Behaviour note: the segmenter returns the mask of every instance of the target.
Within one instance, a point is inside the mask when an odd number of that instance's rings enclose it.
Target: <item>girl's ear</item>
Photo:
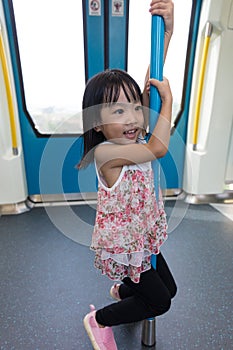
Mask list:
[[[95,126],[94,129],[97,133],[98,132],[102,131],[100,126]]]

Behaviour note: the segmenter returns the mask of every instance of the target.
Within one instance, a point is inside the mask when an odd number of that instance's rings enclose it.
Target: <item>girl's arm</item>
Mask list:
[[[164,77],[163,83],[155,79],[150,79],[150,83],[154,85],[158,90],[160,95],[161,101],[161,109],[158,120],[153,131],[151,136],[148,142],[148,146],[156,157],[157,158],[163,157],[167,152],[169,144],[170,138],[171,119],[172,111],[172,96],[168,80]]]

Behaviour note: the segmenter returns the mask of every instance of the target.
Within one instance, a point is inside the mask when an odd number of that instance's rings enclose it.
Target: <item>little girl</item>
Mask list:
[[[150,78],[149,83],[157,88],[161,98],[161,109],[157,123],[148,142],[143,141],[146,127],[145,112],[142,106],[142,96],[139,86],[126,72],[116,69],[111,69],[98,74],[87,83],[83,99],[84,155],[79,168],[86,166],[94,160],[98,179],[98,198],[96,219],[91,247],[95,252],[95,266],[111,279],[121,281],[121,284],[114,284],[109,292],[116,302],[96,311],[91,304],[91,311],[84,317],[84,325],[94,348],[98,350],[117,350],[111,326],[143,320],[163,314],[170,308],[171,300],[176,293],[176,285],[169,269],[160,251],[161,246],[167,238],[167,230],[166,217],[161,196],[156,199],[154,187],[154,177],[150,162],[164,156],[167,151],[169,142],[172,102],[172,96],[167,78],[162,81]],[[156,271],[151,265],[151,254],[157,254]],[[148,84],[145,92],[149,92]]]

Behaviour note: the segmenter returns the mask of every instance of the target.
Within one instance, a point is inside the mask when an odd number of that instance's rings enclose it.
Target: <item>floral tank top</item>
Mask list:
[[[92,239],[91,249],[95,251],[95,267],[101,270],[102,274],[106,274],[111,280],[121,280],[127,276],[135,283],[139,282],[141,273],[151,268],[151,254],[158,254],[160,247],[167,238],[167,222],[162,199],[161,190],[158,202],[155,195],[153,170],[150,162],[134,165],[124,166],[117,181],[111,188],[107,187],[96,167],[98,182],[98,194],[96,219]]]

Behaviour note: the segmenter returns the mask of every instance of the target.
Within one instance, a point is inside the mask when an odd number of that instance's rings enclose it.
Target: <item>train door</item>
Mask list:
[[[64,1],[37,1],[33,2],[26,0],[19,2],[12,0],[3,0],[3,8],[6,21],[6,27],[13,72],[22,140],[27,187],[27,192],[31,202],[53,200],[71,199],[96,198],[96,183],[93,169],[89,168],[79,173],[76,166],[80,159],[82,151],[82,141],[81,102],[86,80],[96,73],[108,67],[117,67],[126,69],[128,3],[126,2],[119,8],[107,1],[78,1],[74,0]]]

